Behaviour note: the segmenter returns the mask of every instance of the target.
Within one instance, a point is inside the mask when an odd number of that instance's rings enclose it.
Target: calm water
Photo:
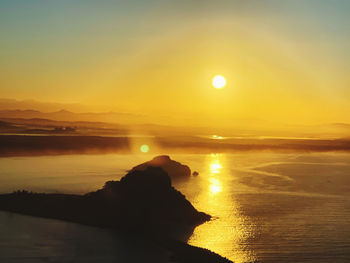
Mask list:
[[[175,154],[172,158],[188,165],[194,170],[199,171],[199,176],[184,181],[174,182],[175,187],[185,194],[197,209],[215,215],[215,220],[199,226],[189,240],[190,244],[210,249],[237,262],[350,262],[350,154],[282,154],[261,152],[224,155],[217,154],[201,155]],[[131,243],[102,230],[54,220],[40,219],[0,212],[0,262],[4,259],[8,262],[48,262],[166,262],[166,255],[159,248],[147,246],[141,242],[136,249]],[[100,188],[107,180],[118,180],[133,166],[154,157],[147,155],[85,155],[0,158],[0,192],[7,192],[22,188],[35,191],[75,193],[82,193]]]

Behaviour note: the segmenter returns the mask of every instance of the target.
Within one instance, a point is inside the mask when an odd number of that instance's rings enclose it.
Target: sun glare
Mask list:
[[[226,85],[226,80],[224,76],[220,75],[216,75],[216,77],[215,75],[212,81],[212,84],[214,88],[219,89],[224,88]]]
[[[210,171],[215,174],[219,173],[222,167],[220,163],[218,162],[213,162],[215,163],[211,163],[210,166]]]
[[[149,146],[147,144],[143,144],[140,148],[140,151],[144,153],[147,153],[149,150]]]
[[[209,184],[210,193],[214,195],[222,191],[222,187],[220,182],[219,180],[214,178],[211,178],[209,179],[210,185]]]

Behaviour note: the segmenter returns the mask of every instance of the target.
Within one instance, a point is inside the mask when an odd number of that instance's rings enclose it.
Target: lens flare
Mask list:
[[[145,153],[149,152],[149,148],[150,149],[148,145],[147,144],[143,144],[142,146],[141,144],[140,151],[144,153]]]

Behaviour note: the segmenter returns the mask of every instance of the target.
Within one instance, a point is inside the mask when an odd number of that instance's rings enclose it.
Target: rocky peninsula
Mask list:
[[[102,189],[82,195],[58,194],[34,193],[22,190],[9,194],[0,194],[0,210],[34,216],[58,219],[93,226],[107,228],[122,234],[139,236],[148,239],[171,252],[173,262],[231,262],[208,250],[191,246],[185,243],[195,227],[211,219],[210,215],[197,211],[184,195],[173,187],[169,175],[160,167],[147,166],[143,169],[133,169],[129,172],[119,181],[107,181]]]

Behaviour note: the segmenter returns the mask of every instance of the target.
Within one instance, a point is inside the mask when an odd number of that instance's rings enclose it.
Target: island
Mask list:
[[[181,163],[171,159],[168,155],[161,155],[155,157],[151,160],[138,165],[132,168],[131,171],[140,170],[144,170],[148,168],[149,167],[159,167],[163,169],[169,176],[172,180],[180,179],[183,178],[187,178],[191,176],[191,170],[189,166],[182,164]]]
[[[58,219],[93,226],[107,228],[122,234],[138,236],[147,239],[168,250],[171,255],[172,262],[232,262],[206,249],[191,246],[186,243],[195,227],[207,221],[211,220],[211,216],[203,212],[197,211],[184,195],[173,187],[169,175],[160,167],[149,166],[143,170],[132,169],[119,181],[107,181],[102,189],[82,195],[34,193],[22,190],[7,194],[0,194],[0,210],[40,217]]]

